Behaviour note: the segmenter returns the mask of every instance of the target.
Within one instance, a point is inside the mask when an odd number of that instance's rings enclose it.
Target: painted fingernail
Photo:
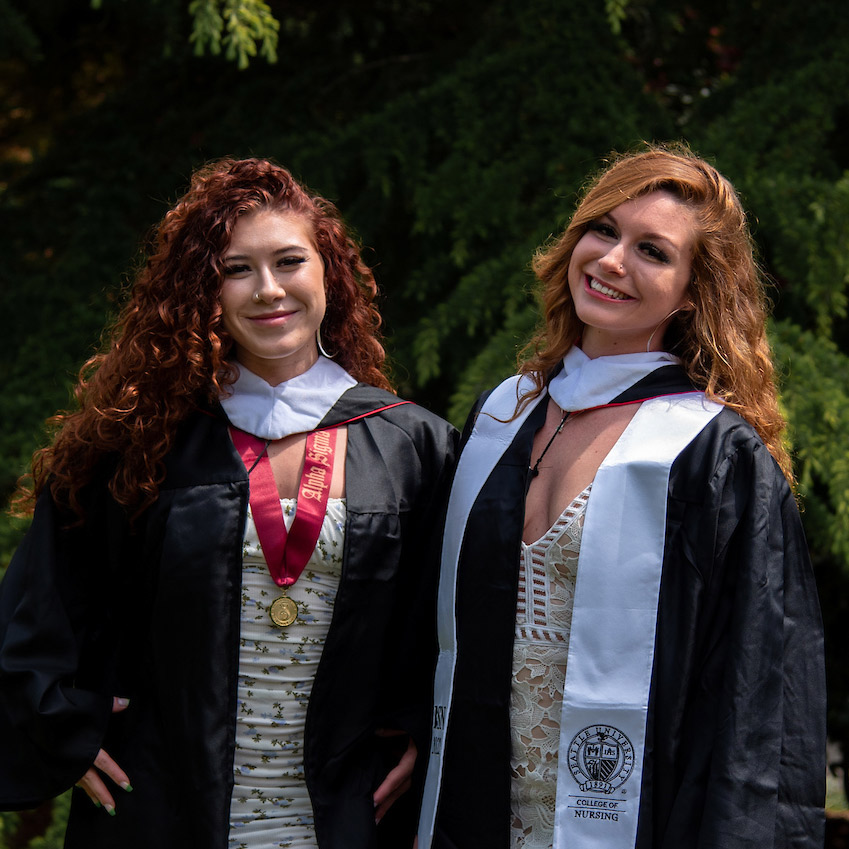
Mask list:
[[[125,782],[120,785],[126,792],[132,792],[133,788],[132,785],[127,782]]]
[[[129,705],[129,700],[130,699],[117,697],[116,702],[118,706],[125,707]]]
[[[109,815],[114,817],[116,815],[116,811],[114,807],[109,805],[105,805],[104,808]]]
[[[93,804],[94,804],[96,808],[101,808],[102,806],[101,802],[98,800],[93,800]]]

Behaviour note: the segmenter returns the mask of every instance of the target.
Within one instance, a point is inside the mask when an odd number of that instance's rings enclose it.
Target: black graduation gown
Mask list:
[[[222,409],[194,414],[181,428],[158,499],[133,529],[102,483],[86,490],[86,523],[72,528],[46,493],[40,499],[32,525],[0,586],[0,808],[27,808],[70,787],[83,775],[102,746],[131,776],[133,793],[116,790],[117,815],[111,818],[76,790],[65,846],[179,849],[227,846],[236,714],[242,543],[248,496],[247,472],[230,439]],[[321,849],[386,846],[375,827],[371,795],[395,757],[397,742],[374,737],[376,727],[401,728],[413,734],[420,752],[427,752],[431,676],[436,647],[431,618],[437,568],[429,556],[453,462],[456,433],[450,425],[416,405],[406,404],[349,423],[346,468],[347,519],[341,581],[322,659],[316,674],[306,722],[305,769]],[[321,424],[340,423],[398,401],[392,394],[360,384],[347,391]],[[387,815],[386,835],[395,827],[410,838],[414,827],[413,804]],[[112,695],[130,697],[129,709],[111,716]]]
[[[665,539],[636,848],[644,849],[822,849],[825,763],[825,693],[822,626],[814,580],[796,502],[781,472],[753,428],[726,407],[675,460],[670,473]],[[533,436],[545,420],[545,402],[529,416],[482,489],[468,519],[457,577],[457,654],[452,705],[443,755],[443,776],[433,842],[434,849],[507,848],[510,831],[510,685],[524,496]],[[671,365],[654,372],[615,401],[692,389],[680,368]]]

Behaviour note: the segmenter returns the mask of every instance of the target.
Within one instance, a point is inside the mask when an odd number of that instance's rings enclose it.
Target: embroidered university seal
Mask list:
[[[623,785],[629,778],[634,766],[634,749],[627,736],[615,727],[606,725],[593,725],[585,728],[575,735],[568,749],[568,764],[572,775],[582,792],[594,791],[609,794]]]

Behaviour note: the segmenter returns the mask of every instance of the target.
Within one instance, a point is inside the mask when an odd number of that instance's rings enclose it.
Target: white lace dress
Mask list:
[[[589,486],[564,511],[545,535],[530,545],[522,543],[514,650],[511,705],[511,846],[526,849],[552,849],[560,722],[579,550],[585,510],[590,490]]]
[[[304,778],[303,757],[304,725],[311,688],[329,627],[341,573],[346,508],[344,499],[330,499],[318,543],[299,580],[287,592],[298,605],[298,620],[287,628],[279,628],[270,621],[267,609],[281,593],[270,576],[249,511],[243,550],[240,652],[234,769],[235,787],[231,798],[229,849],[316,849],[313,814]],[[293,499],[282,499],[287,527],[291,525],[296,504]]]

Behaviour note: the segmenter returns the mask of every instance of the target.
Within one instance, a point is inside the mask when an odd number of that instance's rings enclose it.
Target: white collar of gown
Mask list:
[[[563,360],[563,369],[549,382],[548,391],[555,402],[564,412],[590,409],[607,404],[648,374],[663,366],[680,362],[674,355],[664,352],[635,353],[589,358],[579,347],[572,347]]]
[[[229,420],[235,427],[264,439],[280,439],[290,435],[314,430],[346,391],[358,382],[340,366],[321,355],[315,364],[305,372],[274,387],[241,364],[238,364],[239,377],[220,401]]]

